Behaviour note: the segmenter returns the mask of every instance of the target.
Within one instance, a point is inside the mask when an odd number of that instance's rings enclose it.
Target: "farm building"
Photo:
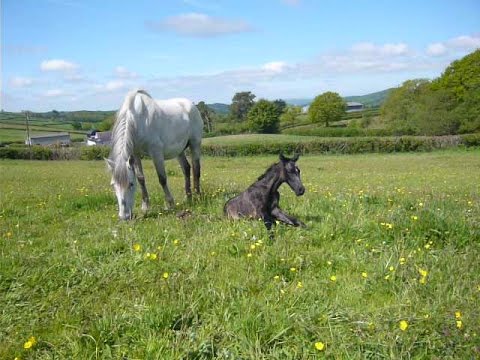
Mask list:
[[[87,136],[87,140],[86,142],[87,146],[104,145],[110,145],[111,143],[111,138],[112,136],[111,131],[102,132],[94,131]]]
[[[347,107],[346,111],[349,112],[361,111],[364,109],[364,105],[362,103],[354,102],[347,102]]]
[[[364,110],[364,106],[362,103],[354,102],[346,102],[346,112],[351,112],[360,111]],[[302,107],[302,113],[306,114],[307,112],[308,114],[309,105],[306,105]]]
[[[59,145],[63,146],[72,144],[71,143],[70,133],[50,133],[52,134],[38,135],[32,135],[26,139],[25,144],[30,145],[41,145],[45,146],[50,145]]]

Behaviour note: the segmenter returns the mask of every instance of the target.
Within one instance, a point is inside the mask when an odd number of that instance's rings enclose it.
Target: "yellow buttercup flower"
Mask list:
[[[461,320],[457,320],[456,322],[456,326],[459,330],[460,329],[463,327],[463,324]]]
[[[365,272],[362,272],[361,276],[364,278],[367,278],[368,276],[369,275]]]
[[[303,287],[303,283],[300,281],[298,282],[297,283],[297,288],[302,288]]]
[[[141,245],[137,243],[133,245],[133,250],[137,252],[139,252],[141,249]]]
[[[409,325],[407,321],[406,320],[402,320],[399,322],[399,326],[402,331],[406,331]]]
[[[461,319],[462,315],[460,311],[456,311],[455,314],[455,318],[457,319]]]
[[[23,346],[25,350],[26,349],[29,349],[36,345],[37,341],[35,337],[33,336],[29,338],[27,342],[25,342]]]
[[[316,350],[321,351],[325,350],[326,345],[322,342],[318,341],[320,342],[316,342],[315,345],[314,343]]]
[[[418,270],[422,277],[426,277],[428,275],[428,271],[421,268],[418,269]]]
[[[336,282],[337,278],[335,275],[331,275],[333,276],[330,276],[330,280],[333,282]]]
[[[169,278],[169,273],[168,272],[164,272],[163,275],[163,279],[165,279],[165,280]]]

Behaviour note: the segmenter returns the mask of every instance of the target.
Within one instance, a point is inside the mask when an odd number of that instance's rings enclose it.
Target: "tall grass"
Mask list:
[[[474,358],[480,356],[480,280],[480,222],[480,154],[479,150],[414,154],[300,157],[299,164],[307,193],[297,199],[287,186],[281,187],[281,206],[307,223],[305,230],[278,225],[272,242],[260,221],[227,221],[222,214],[223,202],[253,182],[277,157],[203,158],[203,195],[186,204],[182,195],[183,178],[176,163],[168,163],[169,182],[178,202],[175,212],[163,210],[163,198],[150,161],[144,164],[153,207],[148,214],[127,223],[116,219],[116,203],[103,162],[36,162],[3,160],[0,164],[0,255],[0,359],[233,359],[390,358],[430,358],[457,359]]]

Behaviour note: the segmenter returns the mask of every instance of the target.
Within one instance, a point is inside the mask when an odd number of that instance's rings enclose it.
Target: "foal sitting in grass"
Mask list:
[[[284,213],[279,207],[279,202],[280,196],[278,189],[285,181],[298,197],[303,195],[305,190],[300,177],[300,171],[296,163],[300,155],[296,155],[291,159],[287,158],[280,154],[280,162],[273,164],[264,174],[260,176],[256,182],[239,195],[227,201],[224,207],[224,212],[226,216],[232,219],[238,219],[243,217],[259,219],[263,220],[266,227],[269,231],[276,220],[294,226],[305,226],[305,224],[297,219]]]

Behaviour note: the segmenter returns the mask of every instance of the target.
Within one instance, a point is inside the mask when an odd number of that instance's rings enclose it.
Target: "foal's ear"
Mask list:
[[[131,154],[128,159],[127,166],[131,169],[133,169],[135,161],[133,156]]]
[[[115,163],[114,162],[114,161],[108,158],[104,158],[105,161],[109,170],[110,171],[112,172],[114,168]]]
[[[292,159],[293,162],[296,162],[299,158],[300,154],[298,153],[296,153]]]
[[[284,156],[283,153],[281,153],[279,154],[279,158],[282,162],[286,162],[290,160]]]

